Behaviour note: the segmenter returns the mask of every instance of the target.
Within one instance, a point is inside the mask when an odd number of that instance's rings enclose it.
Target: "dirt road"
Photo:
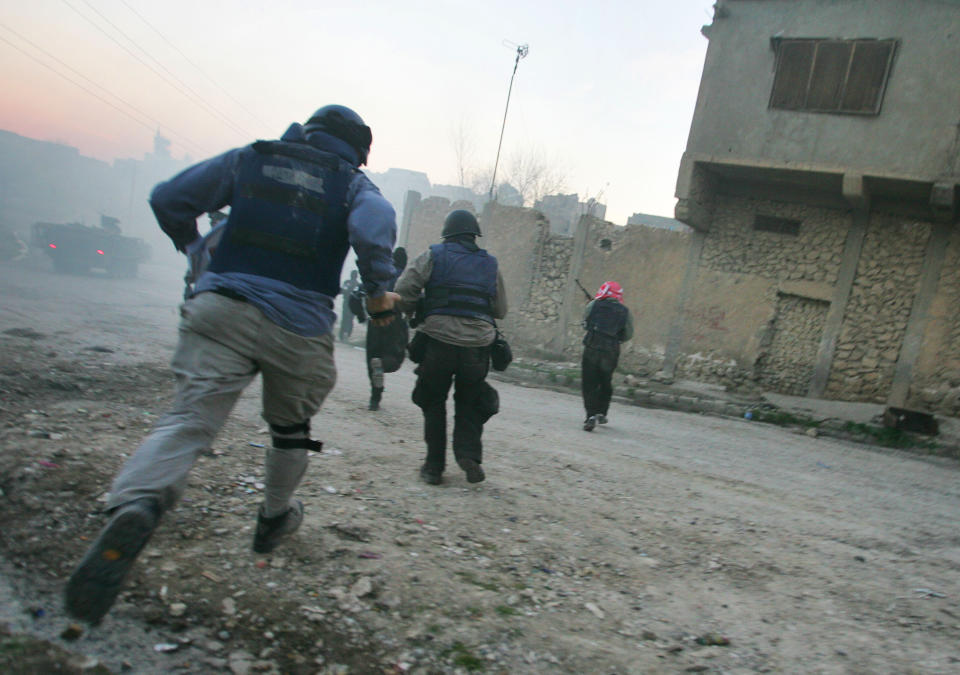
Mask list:
[[[149,265],[137,281],[58,276],[19,263],[0,267],[0,573],[0,624],[20,637],[3,638],[7,665],[54,657],[24,638],[30,634],[71,652],[74,666],[132,672],[569,673],[941,673],[960,672],[960,471],[955,460],[926,459],[730,419],[613,405],[609,425],[585,434],[578,397],[496,381],[502,409],[484,431],[486,482],[470,486],[451,461],[442,486],[426,486],[416,478],[422,451],[420,411],[408,400],[414,379],[409,366],[389,376],[382,411],[365,410],[368,391],[362,350],[338,344],[339,384],[312,425],[326,452],[313,458],[301,495],[308,509],[304,526],[292,543],[267,557],[250,552],[265,442],[256,387],[246,393],[211,454],[201,458],[181,506],[169,513],[136,568],[128,590],[101,625],[70,641],[59,636],[69,622],[59,606],[63,580],[104,519],[97,512],[115,470],[168,402],[172,378],[165,367],[176,337],[178,273]]]

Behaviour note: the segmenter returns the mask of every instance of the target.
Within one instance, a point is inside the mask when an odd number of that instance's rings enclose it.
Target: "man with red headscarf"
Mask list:
[[[632,319],[628,308],[622,303],[623,295],[622,287],[616,281],[607,281],[601,285],[593,300],[589,302],[585,310],[583,323],[586,333],[583,342],[584,347],[582,359],[582,388],[586,417],[583,427],[584,431],[592,431],[596,425],[607,423],[607,414],[612,393],[612,377],[618,363],[621,343],[631,339],[633,332]]]

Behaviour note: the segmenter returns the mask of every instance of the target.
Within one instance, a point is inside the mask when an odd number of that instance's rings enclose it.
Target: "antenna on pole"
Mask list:
[[[494,201],[494,194],[496,175],[500,155],[510,99],[512,91],[512,87],[517,69],[520,59],[525,58],[529,52],[529,48],[527,44],[517,45],[507,40],[503,41],[504,46],[512,47],[516,47],[516,57],[510,81],[503,120],[493,172],[489,195],[489,201]]]

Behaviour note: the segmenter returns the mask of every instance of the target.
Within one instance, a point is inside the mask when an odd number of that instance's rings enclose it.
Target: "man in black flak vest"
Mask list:
[[[421,480],[434,486],[441,483],[446,461],[446,399],[453,383],[455,413],[452,445],[454,457],[470,484],[484,481],[481,437],[484,423],[500,408],[497,393],[485,380],[490,366],[490,347],[496,336],[495,319],[503,318],[507,311],[506,293],[496,258],[477,246],[475,239],[481,235],[477,218],[467,210],[454,210],[446,217],[442,231],[442,243],[433,245],[416,259],[400,278],[395,288],[404,311],[413,312],[423,291],[423,317],[410,346],[410,358],[419,364],[415,371],[418,377],[412,396],[413,402],[423,410],[426,457],[420,471]]]
[[[603,284],[585,309],[583,323],[586,333],[583,342],[584,348],[582,358],[582,392],[586,414],[583,429],[590,432],[599,424],[606,424],[608,410],[612,394],[612,377],[618,363],[621,343],[631,339],[633,332],[632,319],[628,308],[622,303],[623,291],[618,282],[608,281]]]
[[[342,296],[340,324],[338,337],[341,342],[349,341],[352,334],[355,314],[350,306],[349,300],[353,292],[360,287],[360,283],[357,278],[358,272],[356,270],[351,271],[349,279],[345,281],[340,289]]]
[[[256,553],[267,553],[298,529],[304,517],[303,504],[292,497],[306,471],[309,451],[319,452],[323,444],[310,438],[310,423],[335,383],[333,327],[342,266],[352,244],[367,294],[367,309],[374,321],[390,323],[397,295],[386,288],[395,276],[391,257],[396,235],[395,210],[359,168],[366,162],[372,139],[370,130],[352,109],[332,104],[319,109],[304,125],[293,123],[279,141],[259,141],[194,165],[154,189],[149,200],[161,228],[189,258],[195,280],[180,310],[179,340],[171,363],[177,379],[173,405],[120,470],[113,483],[106,506],[111,517],[67,581],[66,610],[74,617],[97,624],[114,602],[131,567],[165,512],[175,505],[183,493],[189,473],[200,453],[209,448],[245,387],[262,374],[262,414],[270,429],[271,447],[266,450],[263,497],[258,509],[252,547]],[[201,238],[196,217],[231,206],[226,225]]]

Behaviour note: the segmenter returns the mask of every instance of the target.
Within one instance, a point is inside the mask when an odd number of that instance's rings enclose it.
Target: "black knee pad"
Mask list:
[[[318,452],[322,452],[323,443],[309,438],[310,428],[309,420],[302,423],[291,425],[269,425],[271,431],[272,441],[272,447],[279,449],[304,449]],[[295,434],[303,434],[303,437],[287,437]]]
[[[283,435],[287,436],[299,433],[304,433],[309,435],[310,429],[310,424],[309,420],[298,424],[290,425],[279,425],[269,424],[271,432],[275,435]]]

